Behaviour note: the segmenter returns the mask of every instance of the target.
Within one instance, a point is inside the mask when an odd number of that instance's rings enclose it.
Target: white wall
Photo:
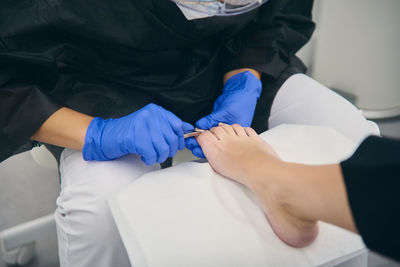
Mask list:
[[[316,0],[314,15],[317,25],[317,30],[313,41],[301,53],[311,67],[310,75],[329,87],[338,89],[356,95],[356,105],[365,111],[366,115],[372,118],[382,116],[400,114],[400,0]]]

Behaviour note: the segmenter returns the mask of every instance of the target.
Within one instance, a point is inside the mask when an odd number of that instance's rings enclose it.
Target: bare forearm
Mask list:
[[[45,122],[39,129],[30,139],[63,147],[65,147],[80,150],[82,149],[84,144],[86,131],[93,117],[77,112],[68,108],[61,108],[46,120]]]
[[[254,69],[246,68],[241,68],[243,69],[238,69],[227,72],[224,76],[224,83],[230,78],[235,75],[242,72],[249,71],[259,79],[261,79],[261,73],[258,71]]]
[[[311,221],[316,221],[321,220],[336,225],[354,232],[357,232],[353,219],[347,197],[346,190],[340,166],[339,164],[316,166],[288,163],[282,162],[271,169],[259,171],[265,175],[257,175],[253,180],[251,186],[258,196],[262,200],[269,195],[273,194],[280,203],[287,208],[289,213],[301,219]],[[268,177],[264,174],[269,173]]]

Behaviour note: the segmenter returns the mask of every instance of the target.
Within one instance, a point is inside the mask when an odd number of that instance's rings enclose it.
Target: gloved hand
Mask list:
[[[98,117],[94,118],[87,129],[83,151],[83,157],[85,161],[94,160],[102,161],[115,159],[128,154],[138,154],[148,166],[156,162],[160,163],[164,162],[167,158],[174,156],[178,150],[184,149],[184,132],[192,131],[194,127],[190,124],[182,121],[172,113],[155,104],[149,104],[141,109],[122,118],[105,120]]]
[[[261,81],[250,72],[246,71],[235,75],[226,81],[222,94],[217,99],[215,103],[213,112],[209,115],[202,118],[196,122],[196,127],[203,129],[209,129],[216,126],[221,122],[231,125],[237,123],[244,127],[250,127],[254,114],[257,101],[261,94],[262,88]],[[195,138],[189,138],[185,140],[186,148],[190,149],[195,156],[203,158],[205,157]]]

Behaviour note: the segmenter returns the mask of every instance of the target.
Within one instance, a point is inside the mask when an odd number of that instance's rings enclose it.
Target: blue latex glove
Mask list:
[[[217,99],[215,103],[213,112],[209,115],[202,118],[196,122],[196,127],[203,129],[209,129],[216,126],[221,122],[231,125],[232,124],[239,124],[244,127],[248,127],[251,125],[254,114],[257,101],[261,94],[262,88],[261,81],[250,72],[246,71],[235,75],[226,81],[222,94]],[[187,148],[191,150],[194,155],[198,157],[204,158],[204,155],[200,147],[194,138],[189,138],[185,140]]]
[[[193,130],[193,126],[189,123],[183,122],[176,116],[172,113],[154,104],[149,104],[141,109],[122,118],[105,120],[98,117],[94,118],[87,129],[83,151],[83,158],[86,160],[97,160],[102,161],[115,159],[128,154],[138,154],[148,166],[156,162],[161,163],[165,161],[168,157],[173,157],[178,151],[183,149],[185,142],[183,137],[184,133]]]

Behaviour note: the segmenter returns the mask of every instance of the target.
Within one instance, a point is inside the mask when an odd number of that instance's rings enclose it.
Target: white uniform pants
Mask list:
[[[65,149],[61,157],[60,167],[61,179],[61,193],[57,201],[58,208],[55,213],[57,228],[60,261],[61,267],[121,267],[130,266],[128,257],[109,209],[106,200],[143,174],[161,168],[158,164],[147,166],[141,162],[139,156],[129,155],[117,160],[106,162],[85,162],[80,151]],[[340,96],[306,76],[301,74],[297,74],[288,79],[280,89],[273,102],[269,124],[271,128],[284,123],[331,126],[355,142],[359,143],[368,135],[379,135],[379,130],[375,123],[365,119],[357,108]]]

